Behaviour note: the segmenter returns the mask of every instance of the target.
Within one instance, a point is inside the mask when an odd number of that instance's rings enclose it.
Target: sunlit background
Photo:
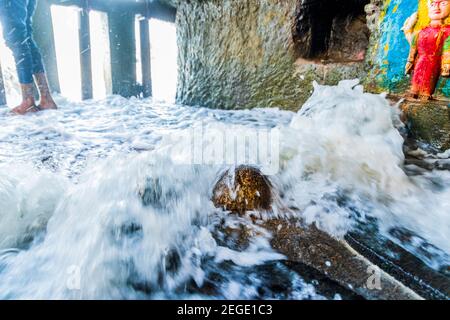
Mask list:
[[[72,100],[81,100],[81,73],[79,47],[79,39],[78,28],[79,24],[78,17],[78,9],[70,7],[56,6],[52,6],[51,9],[55,41],[55,45],[58,69],[58,75],[60,83],[61,93],[64,96]]]
[[[4,42],[2,36],[3,34],[1,22],[0,24],[0,60],[2,68],[4,82],[7,99],[8,103],[12,105],[16,105],[20,103],[21,97],[17,74],[15,69],[15,65],[14,60],[12,53],[6,46]]]
[[[78,8],[52,5],[51,9],[58,69],[58,75],[60,83],[61,95],[73,101],[81,101],[81,68],[80,64]],[[176,93],[177,69],[177,57],[176,28],[174,24],[150,18],[150,32],[152,83],[153,99],[159,101],[174,102]],[[102,99],[112,93],[112,86],[108,19],[105,13],[92,10],[90,14],[90,26],[92,69],[93,91],[94,99]],[[11,51],[5,45],[2,38],[0,44],[0,56],[8,104],[14,106],[20,102],[20,91],[13,58]],[[136,17],[136,62],[137,82],[142,84],[142,78],[140,52],[139,21]]]

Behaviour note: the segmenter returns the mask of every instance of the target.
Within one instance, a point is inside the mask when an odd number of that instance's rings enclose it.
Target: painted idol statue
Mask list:
[[[411,47],[406,68],[406,74],[412,73],[412,83],[410,93],[412,97],[424,100],[431,100],[440,76],[450,77],[450,26],[446,21],[450,16],[450,0],[428,0],[428,8],[429,24],[419,31],[414,31],[418,18],[417,13],[410,17],[406,22],[403,28],[406,37],[410,43]]]

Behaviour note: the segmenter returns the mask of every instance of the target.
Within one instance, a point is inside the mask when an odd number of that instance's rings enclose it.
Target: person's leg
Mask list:
[[[33,66],[32,64],[34,78],[38,87],[40,95],[40,102],[39,107],[42,109],[56,109],[57,107],[51,95],[51,94],[41,54],[39,49],[33,37],[32,19],[36,8],[36,0],[28,0],[26,25],[27,27],[28,41],[31,52]]]
[[[26,22],[27,16],[27,0],[7,0],[1,2],[2,7],[0,16],[3,27],[3,31],[6,44],[12,50],[16,64],[17,71],[22,92],[22,103],[17,107],[13,109],[13,112],[23,114],[30,111],[34,111],[35,102],[34,97],[33,75],[32,68],[33,64],[31,52],[29,44],[27,40],[28,35],[27,34]]]

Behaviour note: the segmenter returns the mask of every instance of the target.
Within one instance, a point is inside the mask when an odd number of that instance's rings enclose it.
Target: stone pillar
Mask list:
[[[6,105],[7,101],[6,100],[6,94],[4,84],[2,69],[1,64],[0,62],[0,106],[5,105]]]
[[[241,1],[229,0],[211,0],[203,1],[181,1],[177,7],[177,28],[179,52],[179,74],[177,96],[179,102],[190,105],[201,105],[206,107],[230,109],[261,107],[281,107],[287,109],[296,109],[300,104],[296,98],[302,89],[297,85],[298,78],[295,73],[295,53],[291,30],[294,19],[298,0],[262,0],[258,1],[246,0]]]
[[[83,6],[79,13],[79,25],[80,59],[81,72],[82,90],[82,99],[85,100],[93,98],[92,68],[91,52],[90,31],[89,11],[87,6]]]
[[[112,73],[112,86],[113,94],[118,94],[127,97],[137,95],[139,90],[136,81],[136,60],[135,31],[134,27],[135,19],[135,14],[122,10],[116,10],[108,12],[108,21],[109,25]]]
[[[44,62],[50,87],[53,92],[60,93],[60,87],[58,75],[58,71],[54,38],[53,27],[50,8],[51,1],[47,0],[39,0],[33,22],[34,24],[34,38],[40,47]]]
[[[140,35],[141,51],[142,77],[142,81],[143,93],[142,91],[144,97],[148,97],[152,96],[152,90],[151,67],[151,54],[149,27],[149,21],[147,18],[143,18],[140,22]]]

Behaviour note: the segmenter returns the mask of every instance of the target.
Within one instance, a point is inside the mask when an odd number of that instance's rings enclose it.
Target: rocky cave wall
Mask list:
[[[369,33],[365,23],[364,7],[368,0],[190,0],[177,2],[177,20],[179,48],[179,76],[177,96],[179,102],[190,105],[198,105],[213,108],[235,109],[261,107],[278,107],[289,110],[298,110],[311,93],[313,80],[326,84],[335,84],[342,79],[362,77],[364,73],[363,63],[364,49],[368,43]],[[338,16],[334,15],[341,6],[348,8],[357,6],[357,10],[346,15]],[[321,22],[326,22],[328,26],[326,30],[320,30]],[[356,48],[347,53],[343,48]],[[353,16],[355,12],[360,12],[359,16]]]
[[[424,24],[427,17],[425,0],[182,0],[164,0],[176,5],[179,54],[179,76],[177,98],[180,103],[214,108],[235,109],[262,107],[277,107],[288,110],[298,111],[311,94],[313,81],[323,84],[333,85],[344,79],[359,78],[369,92],[389,92],[395,99],[404,96],[410,86],[410,77],[403,74],[409,47],[401,29],[406,18],[414,12],[419,10],[419,22],[417,28]],[[441,78],[436,93],[437,101],[403,106],[412,136],[442,150],[450,147],[450,109],[447,105],[450,94],[450,81]]]

